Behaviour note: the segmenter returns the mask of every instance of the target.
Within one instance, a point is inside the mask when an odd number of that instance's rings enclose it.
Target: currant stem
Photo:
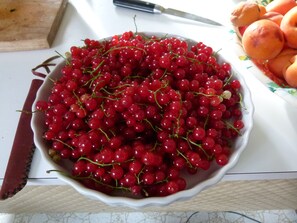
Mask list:
[[[57,51],[54,52],[56,53],[65,60],[67,66],[68,65],[70,64],[69,59],[70,57],[66,55],[64,56],[60,53]]]
[[[136,15],[134,15],[133,18],[133,20],[135,28],[135,33],[137,34],[138,31],[137,30],[136,17]]]
[[[240,135],[242,135],[241,132],[230,123],[227,121],[225,121],[225,123],[227,126],[228,127],[232,129],[238,133]]]
[[[240,99],[239,102],[240,105],[242,109],[247,110],[247,109],[244,104],[243,102],[243,98],[241,93],[239,92],[238,94]]]
[[[104,56],[109,53],[113,51],[118,50],[129,48],[136,49],[142,51],[146,54],[148,53],[145,51],[145,49],[134,46],[122,46],[118,47],[112,47],[104,53],[101,55]]]
[[[99,131],[103,133],[107,140],[110,141],[110,139],[108,135],[103,129],[99,128],[98,129]]]
[[[229,84],[233,76],[233,71],[231,74],[225,82],[223,86],[224,87]]]
[[[209,155],[202,146],[201,144],[198,144],[194,142],[188,138],[188,133],[186,138],[184,137],[180,137],[185,140],[186,140],[191,148],[193,147],[189,144],[191,144],[195,146],[201,150],[208,159],[212,158],[209,156]]]
[[[155,132],[158,132],[158,130],[162,130],[160,128],[156,126],[155,128],[150,121],[146,118],[147,119],[142,119],[147,122]]]
[[[72,179],[79,180],[90,179],[101,185],[108,187],[112,189],[122,190],[129,191],[130,191],[130,189],[126,187],[111,186],[113,185],[103,183],[103,182],[96,179],[91,175],[85,177],[75,176],[69,174],[63,171],[57,170],[49,170],[45,171],[48,173],[53,172],[58,172],[63,175]]]
[[[106,163],[99,163],[90,159],[86,157],[83,157],[83,156],[79,158],[78,161],[81,160],[85,160],[91,163],[101,167],[105,167],[117,165],[121,165],[123,163],[118,162]],[[129,159],[123,162],[130,162],[134,160],[134,158],[130,158],[132,159]]]
[[[188,159],[183,153],[178,150],[177,151],[178,155],[179,155],[184,158],[187,163],[188,164],[190,168],[194,168],[192,164],[190,163]]]
[[[162,108],[162,107],[158,102],[157,97],[157,93],[168,86],[170,84],[168,82],[164,82],[166,83],[160,87],[160,88],[153,92],[155,101],[157,105],[161,110]]]
[[[56,141],[61,143],[72,150],[73,150],[75,149],[68,144],[59,139],[53,139]]]
[[[83,106],[83,105],[79,97],[74,90],[72,92],[76,99],[77,99],[77,103],[79,106],[79,107],[84,109]]]
[[[30,115],[36,112],[38,112],[38,110],[31,112],[33,111],[21,110],[16,110],[16,112],[20,112],[25,114]]]
[[[174,137],[177,138],[179,137],[178,133],[180,128],[180,120],[182,113],[182,109],[180,109],[178,118],[177,119],[177,126],[176,133],[173,134]],[[181,99],[182,98],[180,94],[179,92],[180,98],[180,100],[181,98],[180,102],[182,105],[183,103],[182,99]]]
[[[91,86],[95,80],[101,76],[103,75],[100,73],[98,73],[98,74],[94,76],[83,85],[85,86],[89,85],[90,88]],[[95,72],[103,65],[104,61],[105,60],[101,61],[97,67],[93,70],[91,70],[90,75],[93,75],[94,71]]]

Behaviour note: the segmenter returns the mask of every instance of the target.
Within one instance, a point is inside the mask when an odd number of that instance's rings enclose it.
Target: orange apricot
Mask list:
[[[259,17],[261,17],[265,14],[267,13],[266,8],[266,7],[260,4],[258,4],[259,10]]]
[[[285,79],[289,86],[296,88],[297,88],[297,55],[291,57],[289,61],[288,61],[284,67],[283,72],[284,79]]]
[[[297,6],[296,0],[275,0],[271,2],[266,6],[266,11],[269,12],[277,12],[283,15],[284,15],[291,9],[296,6]]]
[[[237,27],[244,26],[248,25],[255,21],[259,19],[260,15],[260,9],[257,3],[250,1],[242,1],[237,4],[231,13],[231,15],[230,20],[233,25]]]
[[[296,6],[293,8],[285,14],[281,22],[280,27],[284,34],[286,40],[286,44],[290,47],[293,48],[297,48],[297,6]]]
[[[286,48],[282,50],[279,55],[272,59],[267,62],[267,66],[270,71],[278,77],[284,79],[283,72],[285,66],[294,55],[297,55],[297,50],[295,49],[290,48]]]
[[[262,17],[261,15],[260,19],[268,19],[274,22],[278,25],[280,26],[280,24],[283,18],[283,15],[279,13],[275,12],[266,12]]]
[[[282,50],[284,46],[285,41],[284,36],[279,26],[275,23],[269,20],[265,19],[261,19],[256,21],[249,25],[243,34],[242,39],[242,44],[243,48],[247,55],[253,59],[262,60],[268,60],[273,58],[277,56]]]

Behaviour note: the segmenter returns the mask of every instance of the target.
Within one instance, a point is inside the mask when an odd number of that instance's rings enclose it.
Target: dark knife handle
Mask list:
[[[152,3],[138,0],[113,0],[113,4],[117,6],[127,8],[141,11],[151,13],[156,13],[155,8],[156,6],[157,5]]]

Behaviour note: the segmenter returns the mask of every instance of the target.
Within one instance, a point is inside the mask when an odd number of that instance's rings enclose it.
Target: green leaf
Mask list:
[[[297,89],[290,89],[289,88],[288,93],[294,96],[297,96]]]
[[[279,85],[274,82],[269,82],[267,85],[272,88],[277,89],[277,88],[281,88]]]

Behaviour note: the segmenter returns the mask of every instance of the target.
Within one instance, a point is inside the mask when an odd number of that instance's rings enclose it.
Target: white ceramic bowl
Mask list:
[[[234,144],[234,149],[230,157],[228,164],[222,167],[213,162],[209,170],[199,172],[199,177],[186,177],[187,185],[186,189],[177,193],[164,197],[152,197],[136,199],[137,198],[110,196],[105,194],[85,187],[78,182],[64,175],[57,172],[57,176],[71,186],[80,193],[92,199],[98,200],[112,206],[122,206],[134,208],[140,208],[150,206],[164,206],[173,202],[192,198],[193,197],[203,190],[219,182],[228,171],[237,163],[240,156],[247,144],[253,124],[253,118],[254,108],[249,89],[241,75],[233,67],[234,77],[240,81],[242,86],[242,98],[245,109],[243,111],[243,119],[245,126],[240,137],[237,138]],[[60,165],[52,161],[48,154],[48,150],[47,145],[43,137],[44,128],[42,123],[44,122],[42,113],[36,112],[33,116],[31,124],[34,134],[34,141],[36,146],[42,154],[43,161],[48,163],[53,169],[67,171],[67,162]],[[46,78],[43,84],[37,94],[36,100],[33,106],[33,110],[35,110],[36,101],[41,100],[46,100],[49,94],[53,84],[50,79],[55,79],[59,78],[60,70],[64,64],[64,61],[61,61]],[[165,35],[161,33],[145,33],[148,35],[155,35],[164,37]],[[221,61],[226,61],[223,56],[219,53],[217,58]],[[187,39],[190,45],[196,41]],[[185,40],[186,38],[174,36]]]

